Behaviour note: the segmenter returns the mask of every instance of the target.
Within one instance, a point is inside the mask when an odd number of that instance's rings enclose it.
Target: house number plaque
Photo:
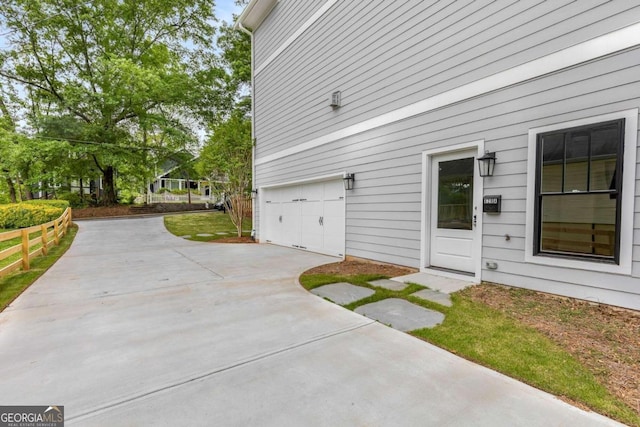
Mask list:
[[[502,195],[487,195],[483,197],[483,212],[488,213],[501,213],[501,201]]]

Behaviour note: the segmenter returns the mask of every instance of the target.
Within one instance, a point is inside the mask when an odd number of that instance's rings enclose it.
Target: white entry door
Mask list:
[[[474,184],[478,175],[475,151],[441,155],[432,157],[431,172],[431,189],[430,266],[471,273],[475,272],[476,259],[474,239],[476,239],[476,230],[478,210],[478,192]]]

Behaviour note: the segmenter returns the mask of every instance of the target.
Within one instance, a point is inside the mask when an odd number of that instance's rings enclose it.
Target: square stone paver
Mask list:
[[[380,301],[355,308],[355,312],[402,331],[408,331],[425,328],[431,328],[441,323],[444,319],[444,314],[436,311],[427,309],[411,303],[405,300],[394,298],[391,298]]]
[[[339,305],[345,305],[364,298],[374,294],[374,290],[367,288],[350,284],[349,283],[341,282],[322,286],[311,290],[312,293],[321,297],[326,298]]]
[[[444,306],[451,307],[452,305],[451,299],[449,294],[444,293],[428,289],[423,290],[419,291],[410,295],[426,300],[440,304]]]
[[[396,291],[401,291],[405,289],[408,285],[408,284],[401,282],[392,280],[384,279],[373,281],[368,283],[374,286]]]

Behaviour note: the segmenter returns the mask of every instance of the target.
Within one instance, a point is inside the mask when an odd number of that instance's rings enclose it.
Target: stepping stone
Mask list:
[[[226,232],[216,232],[216,235],[227,235],[230,233]]]
[[[182,235],[184,236],[180,236],[180,237],[185,239],[193,237],[190,235]]]
[[[425,328],[431,328],[441,323],[444,319],[444,314],[433,310],[426,309],[402,299],[390,298],[378,302],[364,305],[355,309],[355,312],[404,332]]]
[[[199,233],[201,234],[196,234],[196,236],[201,237],[209,237],[213,236],[213,234],[205,233]]]
[[[321,297],[326,298],[339,305],[345,305],[354,302],[374,294],[376,292],[371,289],[353,285],[348,283],[341,282],[322,286],[311,290],[312,293]]]
[[[377,281],[367,282],[370,284],[377,287],[381,287],[390,290],[399,291],[403,290],[409,285],[405,283],[386,279],[376,280]]]
[[[410,296],[415,296],[424,300],[434,302],[444,306],[451,307],[452,305],[451,299],[449,294],[447,294],[429,289],[425,289],[414,293]]]

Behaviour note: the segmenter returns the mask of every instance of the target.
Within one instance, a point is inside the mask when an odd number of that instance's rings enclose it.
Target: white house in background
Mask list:
[[[640,309],[640,193],[637,147],[640,97],[640,3],[598,0],[572,1],[422,1],[252,0],[239,18],[238,27],[252,33],[256,207],[255,226],[258,240],[339,256],[348,256],[397,264],[477,282],[482,280]],[[496,153],[493,176],[480,177],[478,159]],[[345,190],[342,178],[353,173],[353,189]]]

